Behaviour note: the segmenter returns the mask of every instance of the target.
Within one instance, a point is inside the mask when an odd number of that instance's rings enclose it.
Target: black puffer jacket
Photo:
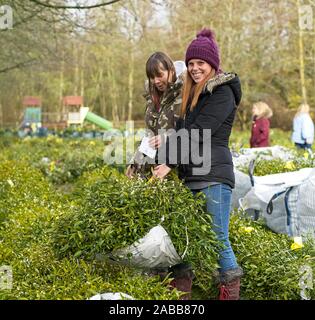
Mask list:
[[[191,129],[199,129],[199,156],[203,156],[202,152],[204,143],[211,145],[211,167],[207,174],[199,175],[193,174],[193,168],[201,167],[204,164],[197,165],[192,163],[191,154],[186,154],[189,158],[189,164],[179,164],[183,163],[185,156],[180,151],[180,143],[177,144],[177,154],[179,155],[177,160],[179,173],[179,178],[186,182],[195,181],[204,181],[225,183],[234,188],[235,181],[232,158],[228,145],[237,107],[241,100],[241,86],[239,78],[236,74],[228,73],[223,73],[218,75],[213,79],[208,82],[200,96],[197,104],[192,112],[187,108],[185,117],[177,122],[177,131],[184,128],[189,132],[190,145],[192,140]],[[202,129],[211,129],[211,141],[203,138]],[[175,159],[171,159],[168,152],[166,163],[171,166]],[[198,150],[191,150],[190,152],[198,152]],[[171,145],[168,142],[167,149]]]

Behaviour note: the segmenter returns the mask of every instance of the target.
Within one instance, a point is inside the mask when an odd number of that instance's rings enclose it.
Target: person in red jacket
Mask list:
[[[266,103],[259,101],[261,102],[254,103],[252,110],[253,119],[252,124],[251,136],[250,141],[250,148],[263,147],[269,147],[269,132],[270,122],[269,118],[274,114],[271,109]]]

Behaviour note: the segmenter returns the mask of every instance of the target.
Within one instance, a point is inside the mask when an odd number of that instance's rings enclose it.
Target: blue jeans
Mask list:
[[[225,272],[225,271],[238,268],[238,265],[232,248],[229,239],[229,221],[231,205],[231,199],[232,191],[230,186],[226,184],[217,184],[203,189],[197,190],[192,190],[193,194],[200,192],[204,193],[206,197],[207,211],[211,214],[213,222],[213,229],[215,232],[219,241],[223,242],[224,248],[219,253],[219,258],[220,272]]]
[[[295,146],[299,149],[311,149],[312,144],[311,146],[311,144],[303,143],[305,144],[295,143]]]

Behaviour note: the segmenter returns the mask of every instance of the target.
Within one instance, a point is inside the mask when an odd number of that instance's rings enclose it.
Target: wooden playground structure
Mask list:
[[[102,129],[108,130],[112,129],[112,123],[105,119],[91,112],[88,107],[84,107],[83,96],[65,96],[62,100],[62,110],[59,112],[43,112],[42,103],[41,98],[32,96],[25,96],[22,103],[23,107],[23,119],[20,127],[30,127],[35,130],[41,127],[44,127],[48,129],[64,129],[71,126],[82,126],[85,120]]]

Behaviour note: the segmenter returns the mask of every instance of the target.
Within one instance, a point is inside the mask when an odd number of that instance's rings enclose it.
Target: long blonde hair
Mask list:
[[[301,113],[305,113],[309,114],[310,108],[308,104],[307,103],[304,103],[300,104],[300,105],[295,115],[295,117],[299,116]]]
[[[253,107],[256,107],[258,111],[257,117],[258,119],[263,118],[268,118],[272,117],[273,113],[272,109],[264,102],[260,101],[253,104]]]
[[[188,103],[190,103],[190,111],[192,111],[196,106],[200,95],[207,81],[214,77],[215,75],[215,69],[212,69],[210,73],[204,80],[199,83],[195,83],[194,81],[187,70],[185,76],[182,95],[182,101],[181,108],[180,117],[183,118],[186,112]]]

